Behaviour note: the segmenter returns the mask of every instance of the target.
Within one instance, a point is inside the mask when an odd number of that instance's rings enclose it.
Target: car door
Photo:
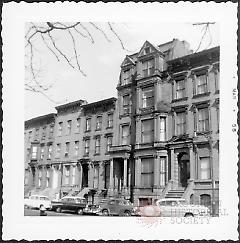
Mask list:
[[[116,214],[116,200],[110,200],[108,204],[108,207],[110,214]]]

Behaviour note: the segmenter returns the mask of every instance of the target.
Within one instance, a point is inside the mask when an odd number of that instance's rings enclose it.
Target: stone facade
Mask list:
[[[198,203],[207,205],[216,211],[218,206],[219,164],[219,47],[206,50],[196,53],[192,53],[187,42],[176,40],[157,46],[146,41],[139,52],[126,57],[122,63],[119,81],[117,86],[118,98],[112,98],[89,104],[84,101],[79,101],[56,107],[57,113],[54,117],[54,141],[46,144],[52,144],[53,154],[43,164],[39,157],[33,166],[51,169],[49,186],[62,196],[68,194],[88,195],[88,200],[95,203],[105,197],[123,197],[129,199],[136,205],[142,205],[152,202],[156,199],[166,197],[183,197],[191,203]],[[36,128],[36,124],[29,121],[25,122],[32,125],[26,127],[26,139]],[[25,164],[27,173],[34,162],[28,157]],[[29,179],[27,188],[36,189],[36,185]],[[26,148],[33,146],[33,141],[28,141]],[[43,183],[41,189],[47,186]]]

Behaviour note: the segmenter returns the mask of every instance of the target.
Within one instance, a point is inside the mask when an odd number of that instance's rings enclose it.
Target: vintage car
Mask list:
[[[83,210],[84,214],[89,214],[96,215],[99,211],[99,205],[89,204],[87,204],[85,208]]]
[[[165,199],[160,199],[156,201],[154,205],[148,205],[144,207],[139,208],[138,210],[138,214],[142,216],[149,216],[174,217],[187,217],[202,216],[209,217],[210,215],[210,209],[202,205],[196,205],[188,204],[186,200],[181,198],[167,198]]]
[[[86,199],[82,197],[67,196],[62,198],[58,201],[52,201],[52,210],[53,210],[60,213],[60,212],[65,211],[71,211],[76,213],[80,215],[84,214],[83,213],[83,211],[87,204]]]
[[[48,197],[41,195],[32,195],[28,198],[24,198],[24,207],[27,208],[34,208],[39,209],[42,204],[46,209],[50,210],[49,209],[52,207],[50,199]]]
[[[105,216],[112,215],[127,216],[131,216],[135,215],[134,207],[132,203],[130,201],[123,199],[110,199],[105,202],[100,204],[98,210],[98,214],[101,215]]]

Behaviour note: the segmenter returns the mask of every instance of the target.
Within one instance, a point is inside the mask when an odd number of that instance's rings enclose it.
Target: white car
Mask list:
[[[38,208],[39,210],[40,206],[41,205],[42,205],[47,209],[51,209],[52,205],[51,207],[51,201],[48,197],[40,195],[32,195],[28,198],[25,198],[24,201],[24,207],[31,208]]]
[[[196,205],[188,204],[186,200],[185,199],[171,198],[168,198],[164,199],[160,199],[155,202],[155,205],[149,205],[141,208],[138,214],[142,216],[151,216],[172,217],[187,217],[202,216],[209,217],[210,215],[210,210],[206,206],[200,205]]]

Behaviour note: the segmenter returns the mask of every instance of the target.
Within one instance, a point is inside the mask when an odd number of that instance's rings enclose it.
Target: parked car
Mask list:
[[[210,216],[210,209],[202,205],[196,205],[188,204],[186,200],[185,199],[171,198],[167,198],[165,199],[160,199],[155,202],[155,205],[150,205],[140,208],[139,207],[138,213],[142,216],[151,216],[172,217],[185,217],[204,216]]]
[[[40,195],[32,195],[28,198],[24,198],[24,207],[29,208],[35,208],[39,209],[40,207],[40,205],[42,205],[47,209],[49,210],[52,207],[50,199],[48,197]]]
[[[83,211],[87,204],[86,199],[82,197],[69,196],[65,196],[67,197],[64,197],[58,201],[52,201],[52,210],[53,210],[60,213],[60,212],[65,211],[70,211],[75,212],[80,215],[84,214],[83,213]]]
[[[98,210],[98,214],[101,215],[106,216],[110,215],[129,216],[135,215],[134,207],[132,203],[130,201],[123,199],[110,199],[105,202],[100,204]]]
[[[91,214],[96,215],[99,211],[99,205],[89,204],[87,204],[85,208],[83,210],[84,214]]]

